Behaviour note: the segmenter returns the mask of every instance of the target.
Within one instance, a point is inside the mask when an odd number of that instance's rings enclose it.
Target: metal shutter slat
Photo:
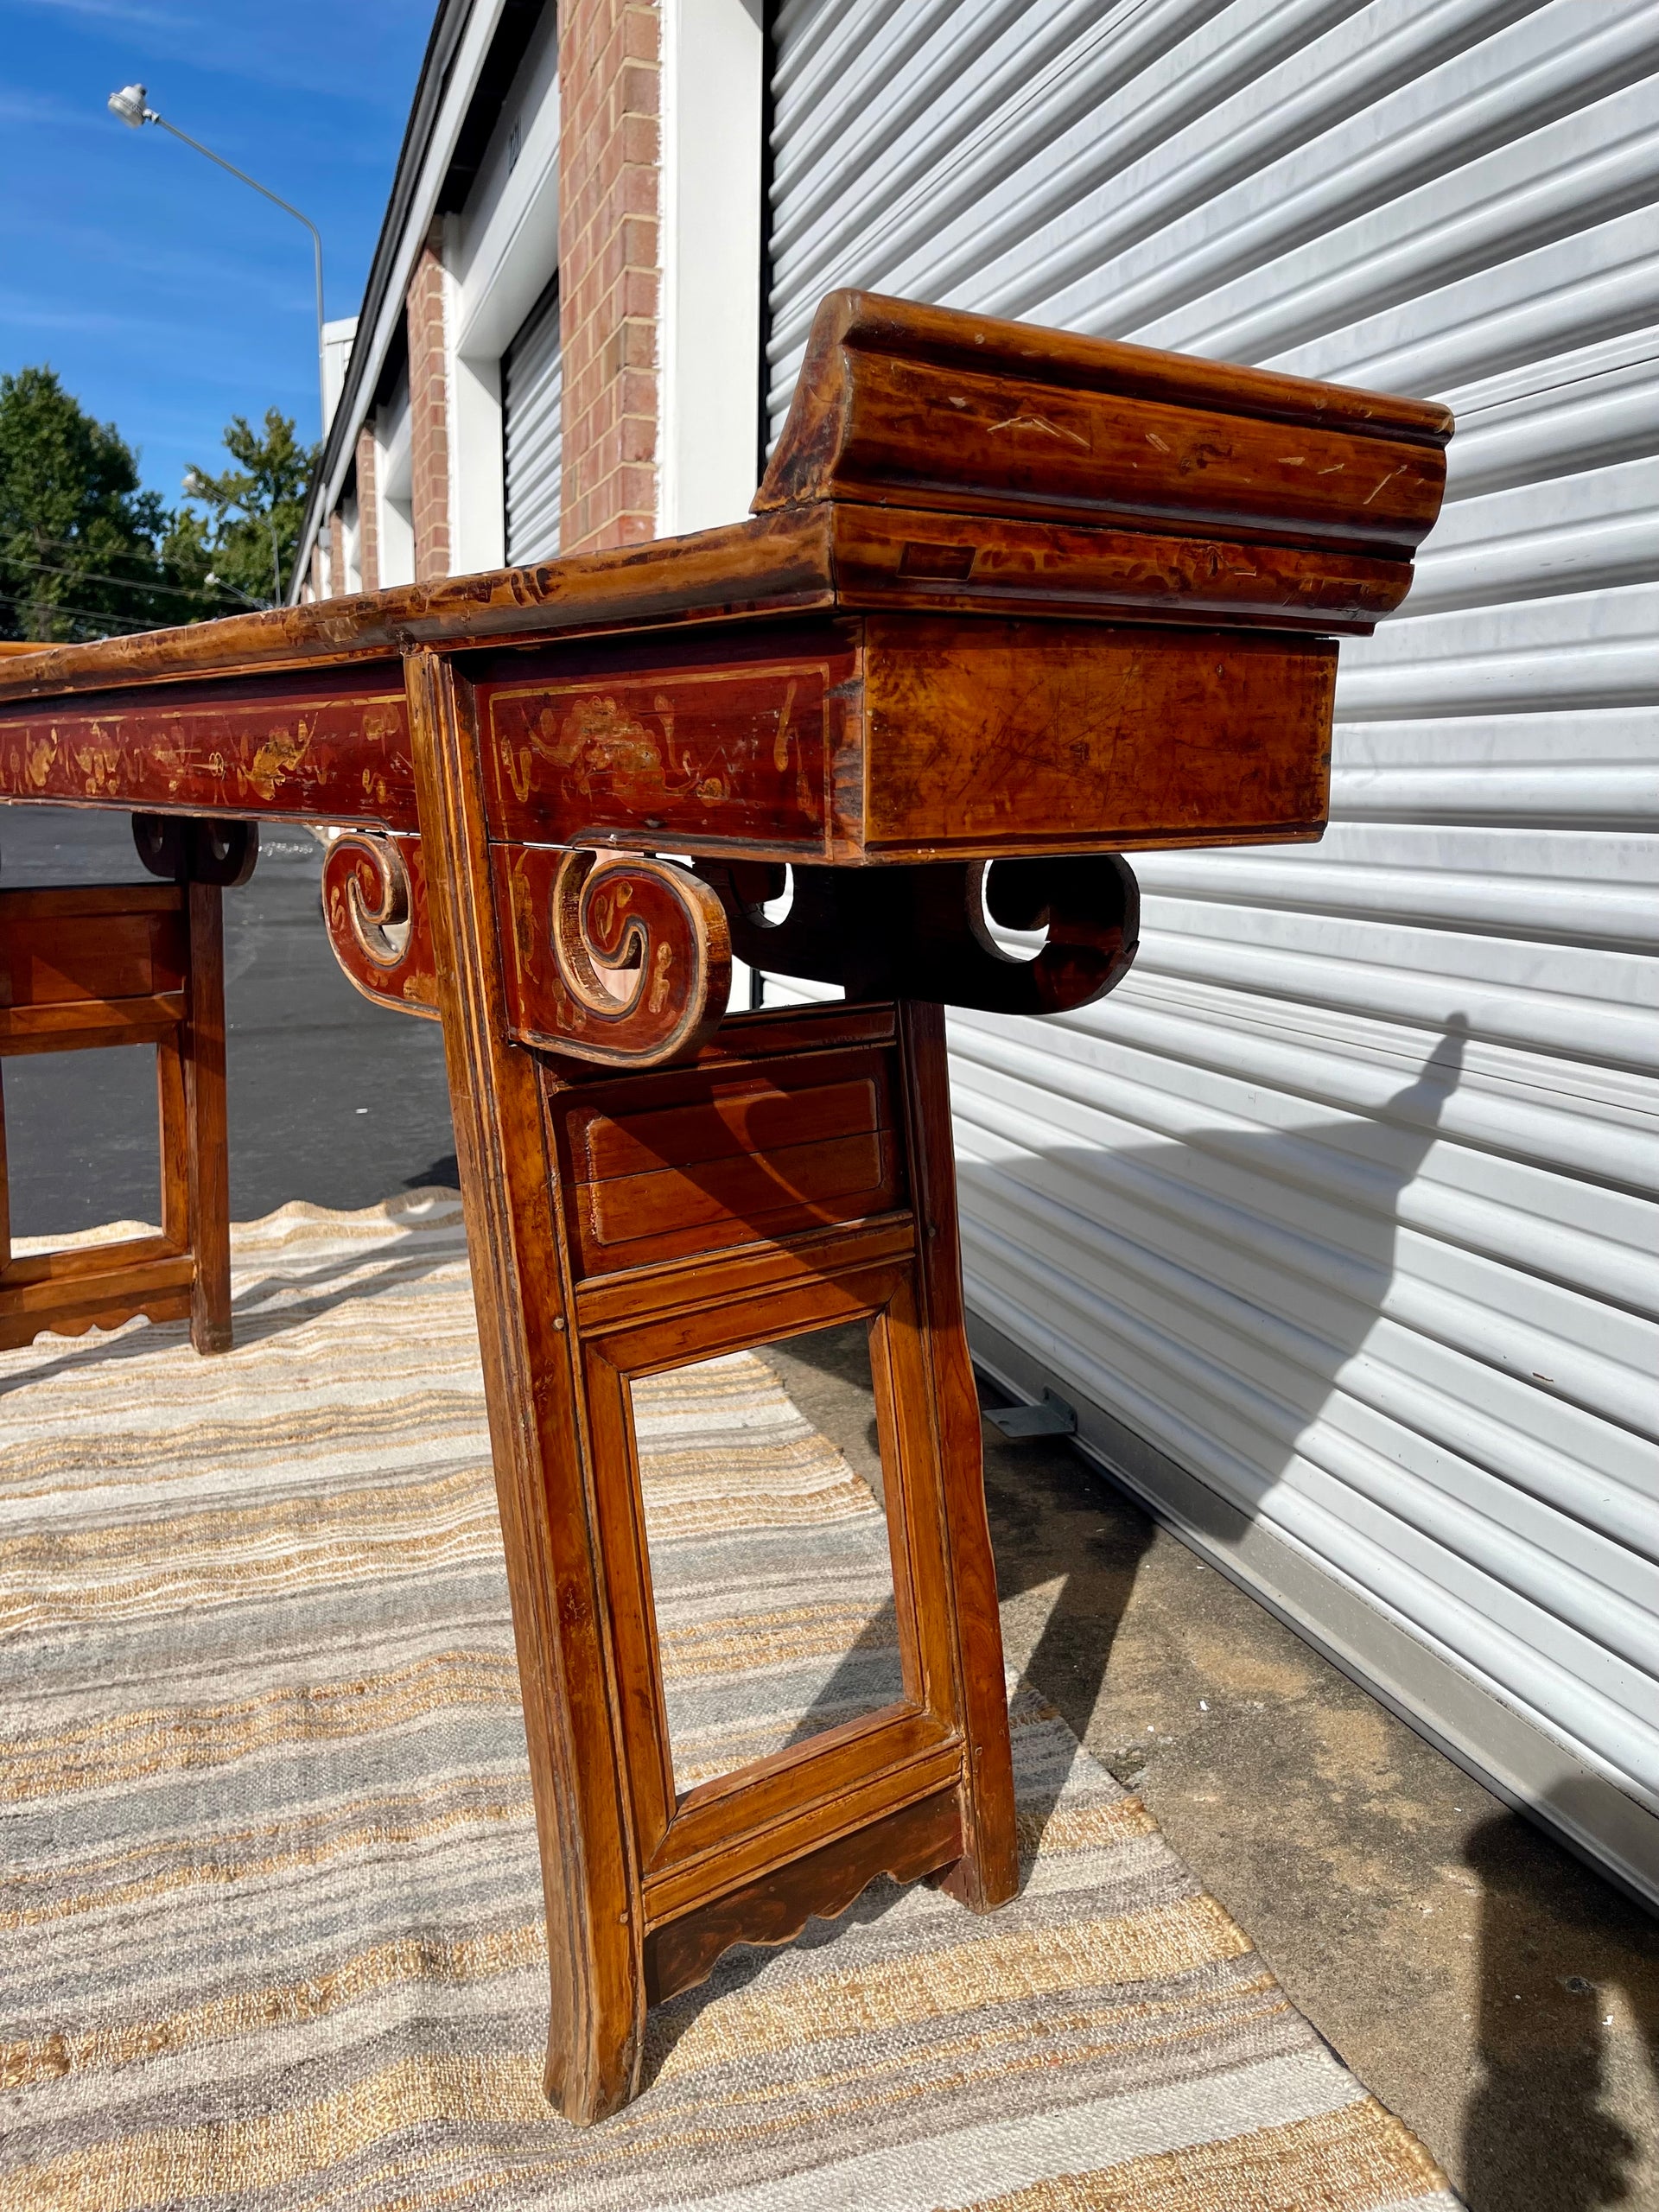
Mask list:
[[[817,298],[838,282],[1448,400],[1459,411],[1447,506],[1402,615],[1342,652],[1330,833],[1314,848],[1143,855],[1143,954],[1123,988],[1099,1007],[1041,1026],[952,1018],[966,1281],[973,1312],[1081,1404],[1094,1404],[1533,1725],[1540,1737],[1624,1789],[1636,1825],[1586,1839],[1659,1897],[1658,1804],[1659,1330],[1659,741],[1655,451],[1659,448],[1657,7],[1649,0],[1328,0],[1144,1],[1081,21],[1054,5],[985,3],[911,16],[906,52],[883,86],[859,75],[865,47],[900,36],[886,6],[780,10],[769,376],[777,427]]]
[[[524,565],[555,557],[559,550],[562,473],[562,357],[557,294],[535,309],[512,343],[503,364],[503,422],[506,518],[506,557],[510,565]]]

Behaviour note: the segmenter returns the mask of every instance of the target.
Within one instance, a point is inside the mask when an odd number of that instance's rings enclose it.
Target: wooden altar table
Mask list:
[[[730,1943],[783,1942],[882,1873],[935,1878],[978,1911],[1012,1895],[1017,1866],[1001,1652],[962,1300],[942,1007],[1065,1014],[1109,991],[1135,957],[1135,849],[1317,838],[1325,820],[1336,645],[1397,607],[1441,496],[1450,416],[1431,405],[845,292],[823,302],[788,421],[747,522],[672,540],[0,662],[0,798],[133,812],[147,860],[183,891],[235,877],[265,819],[340,824],[322,872],[327,928],[346,972],[377,1002],[442,1022],[537,1812],[550,1939],[549,2095],[575,2120],[602,2118],[635,2092],[646,2005],[699,1980]],[[636,1376],[848,1322],[868,1325],[904,1685],[896,1701],[690,1789],[677,1788],[661,1681],[629,1386]],[[728,1014],[732,957],[842,989],[836,1003]],[[997,931],[1046,932],[1034,958],[1007,951]]]

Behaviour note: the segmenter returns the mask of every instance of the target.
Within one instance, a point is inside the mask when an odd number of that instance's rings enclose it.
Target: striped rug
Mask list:
[[[584,2133],[550,2115],[539,2094],[544,1965],[530,1799],[460,1215],[452,1195],[431,1191],[358,1215],[293,1206],[237,1233],[236,1351],[198,1361],[177,1326],[54,1339],[0,1357],[0,2201],[10,2212],[154,2212],[162,2207],[365,2212],[478,2206],[552,2212],[1353,2212],[1456,2205],[1432,2161],[1323,2045],[1147,1818],[1029,1693],[1013,1707],[1027,1872],[1018,1901],[981,1920],[931,1889],[875,1884],[843,1917],[779,1953],[742,1949],[651,2018],[645,2093],[618,2119]],[[856,1475],[795,1411],[769,1366],[745,1353],[642,1394],[639,1412],[682,1774],[714,1770],[886,1692],[880,1509]]]

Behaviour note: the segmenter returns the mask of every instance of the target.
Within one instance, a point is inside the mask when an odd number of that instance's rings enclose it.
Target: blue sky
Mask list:
[[[187,466],[220,467],[222,427],[238,412],[257,420],[272,404],[295,416],[302,436],[316,435],[314,282],[309,237],[296,222],[164,132],[127,129],[105,110],[108,93],[134,79],[147,85],[150,105],[303,210],[322,232],[328,316],[358,309],[436,0],[0,0],[0,371],[47,361],[85,405],[139,449],[144,482],[176,505]]]

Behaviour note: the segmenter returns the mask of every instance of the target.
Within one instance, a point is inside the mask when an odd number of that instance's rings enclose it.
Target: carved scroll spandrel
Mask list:
[[[259,833],[257,822],[135,813],[130,818],[135,850],[149,874],[175,883],[194,882],[226,888],[242,887],[251,878],[258,855]]]
[[[424,864],[420,838],[387,834],[347,832],[334,840],[324,860],[321,889],[323,912],[332,949],[348,979],[368,998],[431,1020],[439,1017],[434,950],[426,902]]]
[[[492,849],[499,918],[506,954],[509,1007],[513,1033],[520,1040],[581,1061],[621,1068],[662,1065],[692,1057],[719,1026],[729,995],[731,947],[727,916],[713,888],[686,868],[645,855],[497,846]]]
[[[852,999],[902,998],[1027,1016],[1070,1011],[1103,997],[1126,975],[1137,950],[1140,893],[1132,870],[1119,855],[1092,855],[854,869],[800,867],[789,871],[794,893],[786,914],[773,921],[764,910],[785,893],[786,876],[781,865],[702,861],[695,863],[726,909],[734,954],[760,970],[842,985]],[[1011,931],[1046,931],[1046,941],[1033,958],[1009,953],[995,942],[992,922]]]

